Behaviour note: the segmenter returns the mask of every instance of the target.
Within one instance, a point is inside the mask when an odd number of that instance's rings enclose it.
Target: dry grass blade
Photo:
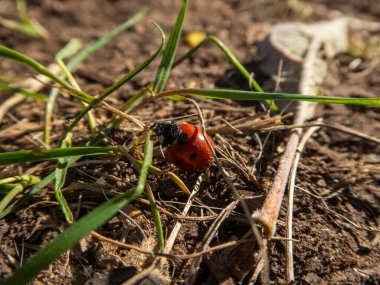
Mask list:
[[[182,224],[179,220],[175,225],[169,237],[166,242],[166,245],[164,249],[164,253],[170,253],[174,244],[176,238],[182,225]],[[184,216],[186,216],[191,207],[192,203],[193,199],[194,201],[195,196],[198,192],[203,179],[202,175],[201,174],[198,178],[196,183],[186,204],[181,214]]]
[[[264,129],[263,131],[276,131],[293,129],[298,128],[307,128],[317,126],[321,127],[330,128],[340,132],[355,136],[356,137],[370,141],[375,143],[380,144],[380,139],[376,137],[366,134],[357,130],[352,129],[337,123],[331,124],[323,122],[319,120],[315,121],[314,121],[299,125],[285,125],[272,127]]]
[[[167,239],[165,247],[163,251],[164,254],[169,254],[173,247],[176,239],[177,239],[178,234],[182,226],[182,222],[181,221],[177,221],[168,239]],[[199,191],[200,185],[203,179],[202,176],[199,176],[191,194],[181,214],[184,216],[186,216],[191,207],[193,201],[198,191]],[[165,259],[159,258],[155,263],[155,268],[160,269],[160,271],[163,271],[163,268],[167,268],[167,260]]]
[[[212,224],[202,240],[202,242],[198,245],[197,249],[199,249],[203,251],[205,251],[214,237],[217,231],[221,225],[224,220],[226,219],[236,206],[238,204],[238,200],[232,202],[221,212],[216,220]],[[202,260],[202,255],[200,256],[195,258],[192,263],[191,268],[189,272],[189,277],[186,283],[186,284],[193,285],[196,280],[198,271],[199,271],[200,264]]]
[[[40,123],[36,123],[30,122],[26,120],[21,120],[16,124],[11,126],[0,131],[0,137],[2,140],[11,138],[15,138],[25,133],[37,131],[42,129],[42,125]]]
[[[258,114],[252,117],[249,116],[247,117],[226,123],[226,125],[220,125],[210,128],[206,131],[210,134],[226,134],[239,132],[246,133],[250,133],[260,131],[265,131],[269,128],[274,128],[282,126],[282,120],[293,115],[291,114],[281,115],[277,115],[272,117],[268,117],[267,113],[262,114]]]
[[[108,110],[118,115],[123,118],[132,122],[138,126],[141,132],[145,127],[145,125],[144,123],[133,116],[131,115],[129,115],[111,106],[105,102],[101,101],[100,104],[103,108]]]
[[[40,74],[33,78],[29,78],[25,80],[21,83],[17,87],[33,92],[37,92],[43,88],[44,88],[46,84],[50,82],[50,79]],[[13,107],[24,101],[26,97],[20,94],[15,94],[5,101],[0,105],[0,124],[3,119],[5,114]],[[60,70],[59,66],[56,64],[52,64],[48,66],[48,68],[53,74],[57,74],[61,71]]]
[[[295,179],[299,161],[303,150],[305,145],[313,133],[317,131],[320,127],[312,127],[306,131],[301,140],[298,146],[296,156],[295,156],[290,177],[289,176],[288,195],[287,217],[286,228],[286,236],[288,240],[286,242],[286,278],[288,283],[295,280],[294,271],[293,248],[293,224],[292,226],[293,220],[293,205],[294,201]]]
[[[213,220],[217,217],[216,213],[215,215],[203,216],[198,217],[182,215],[178,214],[174,214],[164,208],[160,206],[157,206],[158,210],[163,213],[173,218],[174,219],[185,221],[197,221],[199,222],[204,221],[208,221]],[[146,205],[149,205],[149,201],[145,199],[139,198],[140,199],[136,199],[136,201]],[[208,208],[207,206],[206,209]]]

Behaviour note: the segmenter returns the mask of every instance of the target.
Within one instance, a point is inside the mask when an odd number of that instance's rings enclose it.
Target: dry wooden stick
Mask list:
[[[319,127],[312,127],[306,131],[301,140],[298,146],[296,155],[295,156],[293,164],[292,169],[291,175],[289,179],[288,190],[288,202],[287,211],[286,234],[287,239],[286,244],[286,276],[287,284],[295,280],[294,274],[293,249],[293,223],[292,225],[293,217],[293,213],[295,182],[296,175],[299,162],[302,152],[306,143],[309,139],[313,133],[319,129]]]
[[[257,223],[263,227],[264,235],[268,237],[273,237],[275,230],[278,216],[281,206],[287,181],[289,176],[290,171],[303,130],[300,128],[292,129],[286,148],[285,152],[281,159],[273,184],[263,205],[262,209],[254,213],[253,216]],[[300,82],[300,92],[303,94],[314,94],[313,73],[313,68],[321,43],[321,37],[320,33],[316,33],[313,38],[303,64],[301,81]],[[300,102],[296,111],[294,123],[296,125],[301,125],[309,118],[313,116],[316,104],[308,102]]]

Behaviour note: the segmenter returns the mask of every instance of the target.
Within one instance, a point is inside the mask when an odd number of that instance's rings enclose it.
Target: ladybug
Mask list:
[[[182,123],[167,122],[163,123],[158,123],[152,128],[158,137],[158,140],[161,145],[167,147],[164,153],[167,160],[173,164],[179,169],[185,172],[190,173],[207,169],[213,161],[213,155],[206,141],[201,129],[189,123]],[[214,150],[214,144],[208,135],[205,136]]]

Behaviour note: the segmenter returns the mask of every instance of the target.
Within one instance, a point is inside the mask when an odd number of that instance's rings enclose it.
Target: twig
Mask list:
[[[102,235],[95,231],[91,231],[91,235],[96,238],[102,241],[110,243],[120,247],[126,248],[132,250],[148,255],[154,256],[158,253],[152,252],[154,251],[145,250],[137,246],[117,241]]]
[[[244,239],[237,241],[232,241],[217,245],[218,246],[211,247],[205,250],[200,251],[189,254],[173,254],[157,252],[145,250],[137,246],[120,242],[107,237],[100,234],[92,230],[91,235],[94,237],[104,242],[107,242],[123,248],[125,248],[139,252],[146,255],[168,258],[174,260],[185,260],[199,257],[209,253],[217,251],[242,244],[252,242],[252,239]]]
[[[302,133],[302,128],[297,128],[291,131],[284,155],[282,156],[278,170],[272,186],[261,210],[254,213],[253,216],[258,224],[262,226],[264,230],[264,234],[268,237],[273,237],[275,230],[278,216],[281,206],[287,181],[289,176],[290,171]],[[302,75],[300,83],[300,92],[303,94],[314,94],[313,72],[313,68],[321,43],[320,38],[320,33],[316,33],[313,38],[303,64]],[[308,102],[300,102],[297,108],[294,123],[297,125],[301,125],[314,114],[315,104]]]
[[[306,143],[309,139],[313,133],[319,129],[319,127],[312,127],[306,131],[301,140],[298,146],[296,155],[295,156],[292,168],[292,171],[289,179],[288,192],[287,220],[286,225],[286,235],[287,239],[286,244],[286,277],[287,283],[293,282],[295,278],[294,275],[293,248],[293,223],[292,225],[293,219],[293,209],[295,184],[295,180],[298,166],[301,155],[302,152]]]

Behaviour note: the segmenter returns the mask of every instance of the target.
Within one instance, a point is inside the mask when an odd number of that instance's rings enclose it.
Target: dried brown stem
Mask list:
[[[107,237],[100,234],[92,230],[91,235],[94,237],[104,242],[107,242],[123,248],[128,248],[126,249],[134,250],[143,254],[148,255],[168,258],[174,260],[183,260],[190,259],[202,256],[206,254],[241,244],[252,242],[250,239],[245,239],[237,241],[232,241],[217,245],[218,246],[211,247],[205,250],[188,254],[180,254],[182,255],[165,253],[156,252],[145,250],[137,246],[120,242]]]
[[[142,130],[145,128],[145,124],[144,123],[133,116],[127,114],[121,111],[102,101],[100,103],[103,108],[112,112],[134,123]]]
[[[301,140],[298,146],[296,155],[295,156],[292,169],[291,175],[289,179],[288,192],[287,220],[286,225],[286,235],[287,239],[286,244],[286,277],[287,283],[294,281],[294,277],[293,246],[293,223],[292,225],[293,217],[293,210],[295,182],[296,175],[299,161],[303,150],[306,143],[309,139],[313,133],[319,129],[319,127],[312,127],[306,131]]]
[[[264,230],[264,235],[268,237],[273,237],[276,227],[278,215],[280,210],[284,194],[285,188],[300,139],[303,129],[297,128],[292,130],[286,148],[285,152],[282,158],[273,183],[262,208],[260,211],[254,213],[253,216],[258,224],[262,226]],[[320,37],[320,33],[317,33],[313,38],[303,64],[301,81],[300,82],[300,92],[303,94],[314,94],[313,69],[314,64],[321,45]],[[297,125],[301,125],[309,118],[313,116],[314,112],[315,104],[307,102],[300,102],[296,111],[294,123]]]

